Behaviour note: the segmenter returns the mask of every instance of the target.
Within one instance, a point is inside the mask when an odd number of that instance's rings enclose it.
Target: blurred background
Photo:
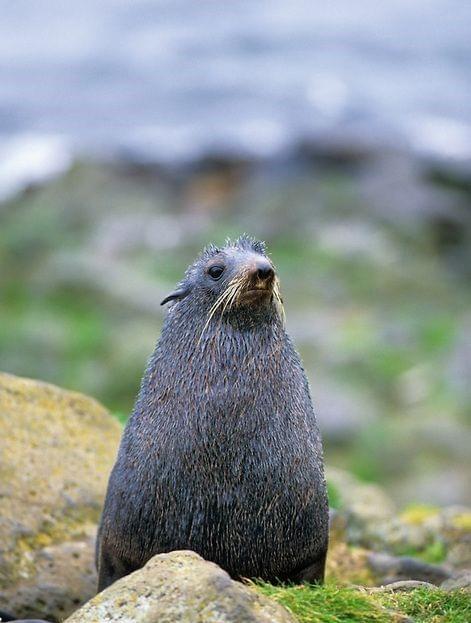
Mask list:
[[[304,359],[325,440],[327,464],[346,467],[363,480],[382,483],[398,502],[470,503],[471,339],[471,4],[458,0],[334,0],[322,6],[311,1],[106,0],[75,3],[18,0],[2,3],[0,21],[0,370],[41,379],[96,396],[123,422],[130,412],[147,359],[158,336],[164,312],[159,304],[203,245],[245,232],[266,240],[281,277],[288,327]]]

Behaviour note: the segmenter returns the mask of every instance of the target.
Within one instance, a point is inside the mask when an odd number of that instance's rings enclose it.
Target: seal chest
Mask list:
[[[311,402],[307,380],[298,355],[284,328],[282,303],[276,273],[262,243],[245,236],[220,248],[209,246],[187,270],[184,279],[162,303],[171,303],[159,340],[147,367],[136,404],[124,432],[115,466],[111,474],[97,541],[99,591],[121,577],[143,566],[152,555],[187,548],[220,565],[235,578],[250,577],[273,581],[323,581],[328,534],[328,508],[324,476],[321,438]]]

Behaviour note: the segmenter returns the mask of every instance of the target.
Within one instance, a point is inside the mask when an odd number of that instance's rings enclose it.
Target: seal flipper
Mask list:
[[[295,570],[291,575],[290,573],[288,580],[294,583],[304,583],[304,582],[320,584],[324,582],[327,551],[325,551],[313,562],[307,566],[299,570]]]
[[[188,287],[183,288],[183,287],[172,292],[168,295],[161,301],[160,305],[163,305],[173,300],[180,300],[186,297],[190,293],[191,289]]]

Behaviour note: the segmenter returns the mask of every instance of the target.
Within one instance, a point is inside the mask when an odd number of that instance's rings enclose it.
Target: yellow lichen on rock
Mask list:
[[[471,512],[467,512],[463,511],[464,512],[459,513],[452,519],[452,523],[454,527],[460,530],[466,531],[471,533]]]
[[[155,556],[141,569],[119,580],[92,599],[69,618],[65,623],[95,623],[99,621],[115,621],[139,623],[172,623],[176,621],[191,623],[282,623],[294,623],[295,620],[285,608],[251,588],[231,579],[229,575],[215,564],[204,560],[192,551],[175,551]]]
[[[358,547],[352,547],[343,542],[335,543],[329,548],[326,567],[326,577],[327,581],[336,583],[341,586],[352,585],[375,586],[375,579],[368,563],[368,550]]]
[[[94,590],[93,541],[109,474],[115,457],[121,432],[120,424],[96,401],[83,395],[40,382],[0,373],[0,495],[2,502],[0,517],[0,605],[7,605],[21,615],[63,616]],[[55,604],[35,604],[37,587],[45,583],[55,586]],[[75,551],[70,564],[59,555],[61,547]],[[80,579],[80,568],[85,570],[88,577]],[[49,557],[51,547],[55,552],[54,560]]]
[[[405,509],[399,516],[400,519],[406,523],[413,525],[420,525],[432,518],[435,518],[440,513],[440,509],[437,507],[428,505],[420,504],[414,504]]]

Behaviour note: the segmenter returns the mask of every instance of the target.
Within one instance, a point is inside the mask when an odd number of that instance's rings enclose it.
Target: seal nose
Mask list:
[[[263,260],[259,260],[256,264],[256,274],[257,278],[261,281],[266,281],[274,277],[274,270],[271,264],[267,261]]]

